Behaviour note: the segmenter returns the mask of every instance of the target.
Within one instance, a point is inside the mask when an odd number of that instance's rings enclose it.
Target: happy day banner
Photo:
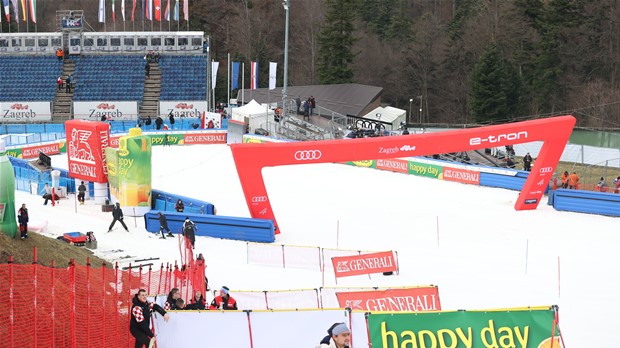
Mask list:
[[[543,308],[505,311],[466,311],[431,313],[407,313],[371,314],[368,318],[368,326],[370,334],[371,346],[375,348],[398,348],[402,347],[421,348],[499,348],[503,347],[520,348],[551,348],[551,338],[555,312],[550,308]],[[553,343],[553,347],[561,348],[557,336]]]

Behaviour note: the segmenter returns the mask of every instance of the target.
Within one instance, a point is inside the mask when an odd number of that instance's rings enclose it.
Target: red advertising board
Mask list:
[[[108,123],[79,120],[72,120],[65,122],[65,126],[67,139],[67,150],[69,170],[70,177],[94,182],[103,183],[107,182],[107,171],[105,157],[105,148],[109,146],[110,136],[110,127]]]
[[[340,257],[333,257],[332,261],[336,278],[350,276],[375,273],[392,272],[397,270],[395,259],[392,251],[391,251]]]
[[[443,167],[443,179],[447,181],[454,181],[462,183],[480,185],[480,172],[456,168],[447,167]]]
[[[353,310],[378,311],[434,311],[441,310],[438,288],[433,285],[428,287],[420,287],[369,291],[347,292],[337,292],[336,294],[340,308],[350,308]]]
[[[55,142],[57,143],[53,143],[22,148],[22,158],[25,159],[34,158],[38,157],[41,151],[47,155],[55,155],[60,153],[59,143]]]
[[[404,173],[408,173],[408,161],[399,159],[380,159],[376,161],[376,169],[386,170],[394,172]]]
[[[226,144],[226,133],[188,133],[184,135],[184,144],[188,145],[193,144]]]
[[[112,136],[114,137],[110,137],[109,146],[110,147],[114,148],[118,148],[119,146],[119,144],[120,136]]]

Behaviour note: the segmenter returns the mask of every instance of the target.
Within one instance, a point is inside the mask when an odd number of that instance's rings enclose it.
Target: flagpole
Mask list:
[[[245,79],[244,70],[244,60],[242,63],[242,106],[245,105],[244,98],[244,90],[245,92],[244,83]]]
[[[227,108],[230,109],[230,83],[231,79],[230,68],[230,53],[228,53],[227,56],[227,71],[228,75],[227,82],[227,100],[226,105],[227,103]]]
[[[213,79],[216,79],[216,77],[213,71],[213,69],[211,69],[212,72],[211,81],[208,81],[211,83],[212,89],[212,98],[213,110],[215,110],[215,88],[213,88]],[[213,68],[213,66],[214,60],[212,59],[211,63]]]

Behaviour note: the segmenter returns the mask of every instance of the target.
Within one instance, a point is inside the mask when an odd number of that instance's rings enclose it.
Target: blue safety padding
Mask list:
[[[196,235],[227,239],[256,242],[271,243],[275,242],[275,228],[272,220],[232,217],[212,215],[191,214],[187,213],[163,212],[166,217],[168,226],[173,233],[180,233],[185,218],[188,217],[194,222],[197,228]],[[160,228],[159,219],[157,213],[160,211],[152,210],[144,215],[146,231],[158,233]]]
[[[178,199],[182,200],[185,208],[185,212],[191,213],[215,215],[215,206],[208,202],[184,196],[157,190],[152,190],[152,208],[158,210],[174,212],[176,203]]]
[[[620,195],[607,192],[600,192],[564,189],[557,189],[554,194],[554,201],[553,205],[555,209],[559,210],[613,216],[620,217]]]
[[[556,191],[554,190],[549,190],[548,195],[548,200],[547,204],[553,206],[554,202],[554,196]]]
[[[166,204],[165,200],[160,199],[156,199],[154,200],[155,204],[155,210],[166,211]]]

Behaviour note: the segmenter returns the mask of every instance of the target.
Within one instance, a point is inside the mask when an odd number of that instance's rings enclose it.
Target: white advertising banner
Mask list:
[[[172,115],[176,118],[197,118],[201,117],[203,113],[207,110],[207,101],[160,101],[159,112],[161,117],[167,117],[172,111]]]
[[[74,119],[90,120],[101,121],[104,115],[107,121],[115,120],[137,120],[138,109],[137,108],[137,102],[127,101],[115,101],[111,102],[107,101],[82,101],[82,102],[73,102],[74,114]]]
[[[38,122],[49,121],[52,119],[51,112],[51,106],[50,102],[0,102],[0,123],[17,123]]]

